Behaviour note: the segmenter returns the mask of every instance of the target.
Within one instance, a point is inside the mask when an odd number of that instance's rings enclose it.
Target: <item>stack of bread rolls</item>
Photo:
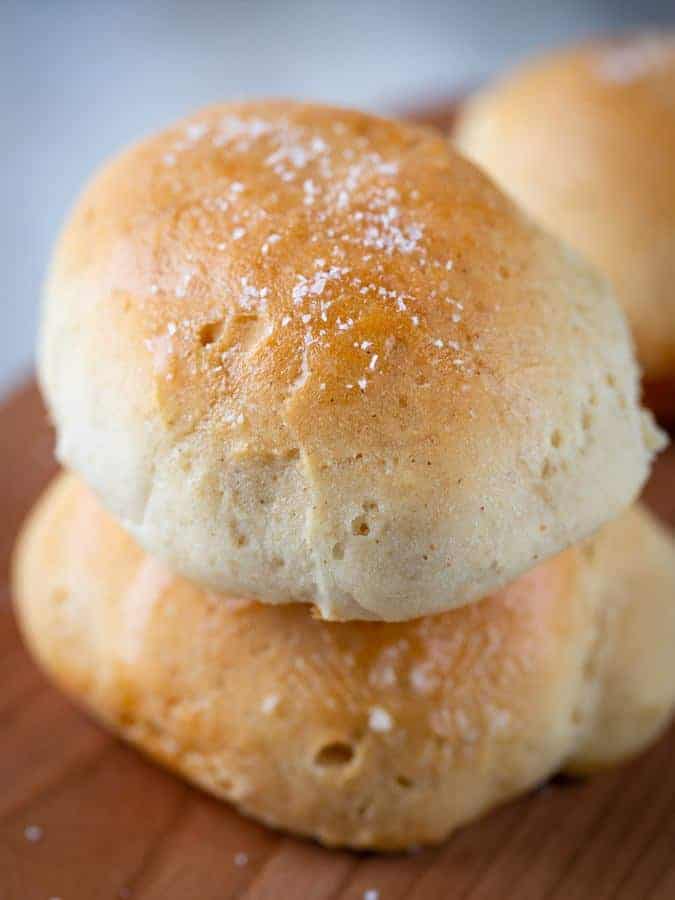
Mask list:
[[[42,388],[57,432],[57,455],[66,467],[38,504],[20,538],[14,566],[17,609],[28,645],[54,680],[117,733],[191,780],[263,821],[335,845],[393,850],[442,840],[456,827],[564,769],[583,773],[635,754],[664,729],[675,701],[675,559],[672,540],[636,500],[663,437],[640,406],[638,373],[627,325],[607,283],[572,250],[540,229],[439,134],[351,111],[285,102],[212,107],[127,151],[102,170],[84,192],[60,238],[47,283],[39,356]]]

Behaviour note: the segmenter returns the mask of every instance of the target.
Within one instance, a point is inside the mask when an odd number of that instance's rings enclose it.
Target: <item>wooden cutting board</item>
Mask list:
[[[617,770],[585,782],[558,779],[463,830],[439,849],[392,857],[329,851],[258,826],[159,768],[100,729],[48,684],[24,651],[12,615],[8,583],[11,548],[20,523],[41,489],[55,472],[50,428],[33,382],[15,392],[0,409],[0,683],[0,900],[227,900],[363,900],[369,890],[379,891],[379,900],[455,900],[599,898],[675,898],[675,728],[648,753]],[[649,504],[675,524],[675,451],[662,455],[646,493]]]

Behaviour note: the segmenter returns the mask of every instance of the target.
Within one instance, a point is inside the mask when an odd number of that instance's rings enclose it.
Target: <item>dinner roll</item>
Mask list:
[[[137,146],[103,169],[84,193],[60,238],[48,281],[40,358],[41,382],[57,429],[59,457],[83,477],[142,546],[178,572],[212,589],[270,603],[313,602],[324,619],[407,619],[470,602],[592,531],[633,500],[645,478],[657,435],[638,407],[637,376],[625,323],[607,287],[579,259],[532,224],[479,172],[426,130],[344,110],[282,102],[216,106]]]
[[[544,225],[573,244],[610,277],[631,323],[646,380],[672,379],[670,411],[675,409],[675,32],[661,34],[635,34],[620,39],[594,42],[550,55],[520,69],[467,103],[457,126],[458,147],[488,171]]]
[[[636,752],[665,727],[675,699],[674,616],[675,564],[672,541],[645,511],[633,510],[605,528],[594,541],[549,560],[498,593],[460,609],[404,623],[355,622],[343,624],[318,621],[304,605],[277,607],[209,593],[172,574],[144,553],[77,480],[68,475],[57,480],[33,514],[21,541],[15,563],[15,596],[24,634],[37,658],[58,683],[118,733],[187,778],[265,822],[334,845],[391,850],[442,840],[456,827],[538,783],[563,766],[585,770]]]

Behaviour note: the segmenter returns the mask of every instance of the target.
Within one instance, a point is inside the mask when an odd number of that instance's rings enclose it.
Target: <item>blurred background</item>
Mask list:
[[[633,4],[614,0],[559,0],[555,4],[532,0],[463,0],[361,0],[352,3],[339,0],[191,0],[166,2],[0,0],[1,185],[5,212],[0,221],[0,264],[7,289],[0,306],[0,397],[31,369],[39,293],[50,248],[62,219],[82,185],[101,161],[125,144],[198,106],[218,100],[254,95],[282,95],[354,105],[377,111],[403,111],[449,97],[537,50],[589,34],[628,27],[675,23],[675,0],[642,0]]]

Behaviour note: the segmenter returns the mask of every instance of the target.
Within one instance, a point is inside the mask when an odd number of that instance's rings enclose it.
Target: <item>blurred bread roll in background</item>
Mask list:
[[[529,221],[485,176],[427,130],[350,111],[288,102],[225,105],[208,109],[135,146],[103,168],[86,189],[62,232],[47,283],[39,359],[40,381],[57,430],[59,458],[82,477],[139,543],[182,575],[218,591],[271,603],[312,602],[325,619],[403,620],[471,602],[589,534],[628,505],[641,489],[660,437],[639,407],[637,371],[625,322],[607,285],[580,259]]]
[[[19,544],[13,573],[17,610],[28,645],[55,681],[122,736],[194,782],[267,823],[338,845],[389,850],[443,840],[454,828],[535,785],[560,768],[586,772],[634,754],[659,734],[668,721],[675,697],[675,605],[675,558],[672,541],[646,510],[635,508],[604,528],[597,537],[537,567],[500,592],[461,609],[404,623],[328,623],[317,620],[304,605],[278,607],[212,594],[176,576],[147,556],[73,475],[59,476],[35,509]]]
[[[471,98],[462,108],[455,139],[459,148],[488,172],[542,224],[574,245],[609,277],[629,318],[646,381],[670,380],[670,413],[675,410],[675,32],[639,33],[611,40],[595,41],[557,52],[525,65]]]

